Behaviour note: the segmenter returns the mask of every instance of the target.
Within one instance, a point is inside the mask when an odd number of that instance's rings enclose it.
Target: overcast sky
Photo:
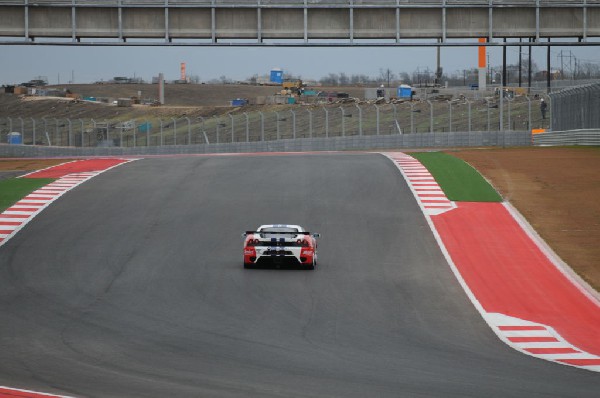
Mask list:
[[[352,48],[320,47],[303,48],[269,47],[132,47],[34,46],[0,45],[0,84],[10,84],[23,82],[45,75],[51,84],[68,83],[74,73],[75,83],[88,83],[103,79],[108,80],[115,76],[140,77],[149,81],[161,71],[168,80],[179,78],[179,64],[186,61],[188,75],[197,75],[204,82],[224,75],[235,80],[243,80],[255,74],[265,75],[273,68],[278,67],[307,79],[317,79],[330,73],[363,74],[376,77],[381,69],[390,68],[394,73],[405,72],[411,73],[418,68],[434,70],[436,65],[436,47],[419,48],[411,47],[356,47]],[[448,47],[441,50],[442,67],[446,73],[477,67],[477,47]],[[565,58],[570,52],[580,60],[600,63],[600,47],[553,47],[551,58],[553,69],[560,65],[558,55],[562,49]],[[546,47],[533,48],[533,59],[541,69],[546,69]],[[502,64],[502,50],[498,47],[489,47],[490,65],[495,66]],[[509,47],[507,51],[507,63],[518,63],[518,47]],[[522,47],[525,62],[528,48]]]

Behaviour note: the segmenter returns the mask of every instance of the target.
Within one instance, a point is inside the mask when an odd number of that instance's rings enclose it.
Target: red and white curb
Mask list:
[[[600,372],[600,356],[590,354],[574,346],[567,341],[551,327],[545,325],[516,318],[497,313],[485,313],[484,317],[488,323],[505,343],[517,350],[525,354],[551,361],[578,367],[589,370]]]
[[[6,397],[7,398],[74,398],[72,397],[45,393],[41,393],[28,390],[17,389],[5,387],[0,386],[0,398]]]
[[[430,215],[437,215],[456,208],[456,205],[448,199],[429,171],[416,159],[403,153],[390,153],[384,155],[391,159],[397,166],[407,182],[419,205],[425,214]]]
[[[0,214],[0,246],[4,244],[39,213],[57,199],[75,187],[101,173],[100,170],[95,172],[86,172],[69,174],[31,193]]]
[[[416,159],[404,153],[381,153],[394,162],[407,182],[424,214],[440,248],[458,281],[475,307],[480,313],[486,322],[502,341],[514,349],[524,354],[556,363],[593,371],[600,372],[600,356],[588,353],[571,344],[550,326],[512,317],[501,313],[491,313],[486,311],[471,290],[460,273],[444,244],[431,218],[433,216],[441,214],[456,208],[456,204],[448,199],[425,167]],[[427,196],[431,194],[436,196]]]

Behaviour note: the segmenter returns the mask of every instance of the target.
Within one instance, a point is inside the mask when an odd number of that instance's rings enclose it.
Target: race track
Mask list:
[[[122,165],[90,180],[57,200],[0,249],[0,385],[85,397],[598,397],[600,375],[524,356],[502,343],[484,322],[455,279],[411,193],[393,162],[378,154],[323,154],[278,156],[184,157],[144,159]],[[315,271],[278,269],[243,270],[240,233],[264,223],[297,223],[322,234],[319,244],[319,268]]]

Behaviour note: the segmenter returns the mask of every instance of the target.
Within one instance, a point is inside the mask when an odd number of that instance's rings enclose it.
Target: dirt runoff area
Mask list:
[[[11,178],[26,174],[32,171],[34,171],[71,161],[70,159],[22,159],[0,158],[0,180],[8,178]]]
[[[597,291],[600,290],[600,148],[537,148],[495,149],[468,149],[449,152],[471,164],[485,176],[503,197],[519,210],[545,241],[552,247],[554,251]],[[5,173],[16,175],[69,161],[64,159],[0,159],[0,180]]]
[[[521,213],[548,244],[565,262],[597,291],[600,291],[600,147],[564,148],[537,147],[533,148],[460,150],[451,153],[469,163],[490,181],[499,193]]]

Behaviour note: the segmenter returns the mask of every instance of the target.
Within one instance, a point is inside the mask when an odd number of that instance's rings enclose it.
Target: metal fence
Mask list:
[[[225,116],[203,117],[186,117],[110,120],[15,117],[0,118],[0,131],[3,141],[27,145],[73,147],[157,147],[163,146],[277,141],[290,139],[406,135],[429,133],[520,131],[529,131],[533,128],[546,127],[537,106],[539,100],[526,97],[472,100],[436,101],[431,100],[398,104],[360,104],[356,103],[321,106],[283,106],[271,108],[269,112],[253,112],[233,111]]]
[[[0,157],[44,157],[95,156],[133,156],[181,154],[227,153],[276,152],[329,151],[356,150],[379,150],[405,148],[446,148],[450,147],[515,146],[526,146],[531,145],[531,134],[527,132],[472,132],[434,133],[358,136],[285,139],[269,141],[234,142],[205,144],[123,147],[65,147],[0,144]]]
[[[557,131],[586,129],[595,129],[600,128],[600,82],[566,89],[559,92],[550,94],[552,114],[551,121],[551,126],[552,130]]]

